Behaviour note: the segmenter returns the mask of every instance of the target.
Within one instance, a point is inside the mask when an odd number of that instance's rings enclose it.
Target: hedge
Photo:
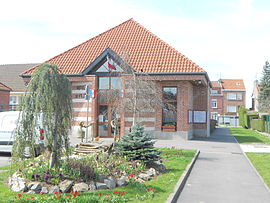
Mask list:
[[[265,123],[264,119],[252,119],[251,122],[251,128],[255,130],[257,130],[261,132],[265,132]]]
[[[259,117],[259,115],[257,113],[253,114],[255,113],[251,114],[246,114],[244,115],[245,127],[247,128],[251,128],[251,120],[254,119],[258,119]]]

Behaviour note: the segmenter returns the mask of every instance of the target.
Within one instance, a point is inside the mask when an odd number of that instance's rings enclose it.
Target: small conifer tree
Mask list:
[[[115,148],[116,152],[124,156],[126,156],[131,160],[140,160],[147,164],[160,160],[160,152],[154,148],[154,144],[155,142],[149,135],[144,132],[144,127],[138,124],[136,124],[132,127],[132,131],[126,135],[117,143],[116,144]]]
[[[263,68],[262,77],[260,81],[260,89],[258,98],[259,106],[259,111],[262,112],[266,113],[270,113],[270,64],[267,60]]]

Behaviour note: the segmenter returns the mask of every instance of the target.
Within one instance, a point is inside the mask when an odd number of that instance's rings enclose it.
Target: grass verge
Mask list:
[[[246,129],[239,127],[232,127],[234,128],[229,128],[231,133],[237,140],[239,144],[259,144],[257,143],[262,144],[270,144],[270,137],[265,136],[255,131],[250,129]]]
[[[78,196],[69,198],[64,195],[45,195],[29,194],[25,194],[19,199],[14,199],[18,194],[10,191],[8,187],[5,182],[10,174],[19,168],[19,164],[13,165],[13,167],[8,166],[0,168],[2,170],[9,170],[6,172],[0,173],[0,196],[1,198],[0,202],[69,202],[123,202],[127,201],[130,202],[161,203],[165,202],[169,196],[173,191],[176,184],[189,163],[190,163],[196,152],[195,150],[185,150],[171,149],[165,148],[163,149],[159,149],[162,153],[162,158],[167,168],[167,172],[154,178],[151,181],[145,182],[145,186],[141,184],[131,184],[125,187],[120,187],[113,190],[107,190],[92,192],[82,193]],[[119,198],[119,194],[123,194],[124,193],[123,197]],[[21,201],[24,199],[26,201]]]
[[[265,182],[268,186],[270,189],[270,157],[270,153],[246,153],[248,157],[252,163],[253,165],[264,180]]]

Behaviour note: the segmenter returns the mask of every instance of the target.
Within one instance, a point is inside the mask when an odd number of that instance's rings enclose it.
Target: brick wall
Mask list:
[[[224,96],[224,106],[223,111],[226,115],[228,112],[227,110],[227,106],[236,106],[238,111],[238,107],[241,106],[245,106],[245,103],[246,93],[242,91],[235,91],[229,92],[231,91],[225,91],[227,92],[223,92]],[[238,93],[242,94],[242,100],[228,100],[227,97],[228,93]],[[236,115],[237,113],[237,112],[235,113],[229,113],[230,114]]]
[[[0,91],[0,105],[8,105],[9,104],[10,92],[11,91],[1,90]]]

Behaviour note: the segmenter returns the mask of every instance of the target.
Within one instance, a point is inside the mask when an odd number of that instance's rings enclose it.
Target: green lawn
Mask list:
[[[264,136],[257,132],[250,129],[246,129],[239,127],[232,127],[234,128],[229,128],[231,132],[232,135],[236,138],[240,145],[241,144],[253,144],[257,143],[264,144],[270,144],[270,137]]]
[[[255,131],[251,130],[252,129],[236,128],[229,128],[231,132],[231,133],[237,140],[240,144],[270,144],[270,137],[264,136]],[[249,153],[251,152],[247,153],[246,154],[252,163],[253,165],[264,180],[265,182],[268,186],[270,189],[270,153]]]
[[[265,182],[268,186],[270,189],[270,153],[246,153],[248,157],[261,176],[264,180]]]
[[[111,198],[115,197],[114,191],[116,190],[120,192],[125,191],[124,197],[130,200],[129,202],[137,203],[138,202],[153,203],[151,202],[160,203],[164,203],[168,197],[173,191],[176,184],[189,163],[190,163],[196,152],[195,150],[188,150],[166,149],[160,149],[162,152],[162,156],[165,164],[167,168],[167,172],[154,178],[154,179],[145,183],[147,188],[154,187],[154,197],[149,198],[148,192],[145,192],[145,189],[140,187],[130,185],[125,187],[116,188],[115,190],[106,190],[94,192],[85,193],[81,193],[79,197],[74,198],[72,202],[91,202],[98,202],[96,201],[92,201],[92,197],[97,197],[99,193],[103,193],[102,197],[106,196],[107,193]],[[14,199],[13,197],[17,195],[17,193],[11,192],[8,187],[5,183],[10,172],[0,173],[0,202],[5,202],[9,199]],[[46,202],[42,201],[51,197],[52,199],[54,195],[37,195],[23,194],[23,197],[26,198],[34,197],[35,199],[31,200],[31,202]],[[10,170],[10,167],[7,166],[0,168],[0,170],[6,169]],[[53,202],[60,202],[59,200],[53,199]],[[14,201],[17,202],[22,202],[20,201]],[[44,198],[42,200],[40,198]]]

